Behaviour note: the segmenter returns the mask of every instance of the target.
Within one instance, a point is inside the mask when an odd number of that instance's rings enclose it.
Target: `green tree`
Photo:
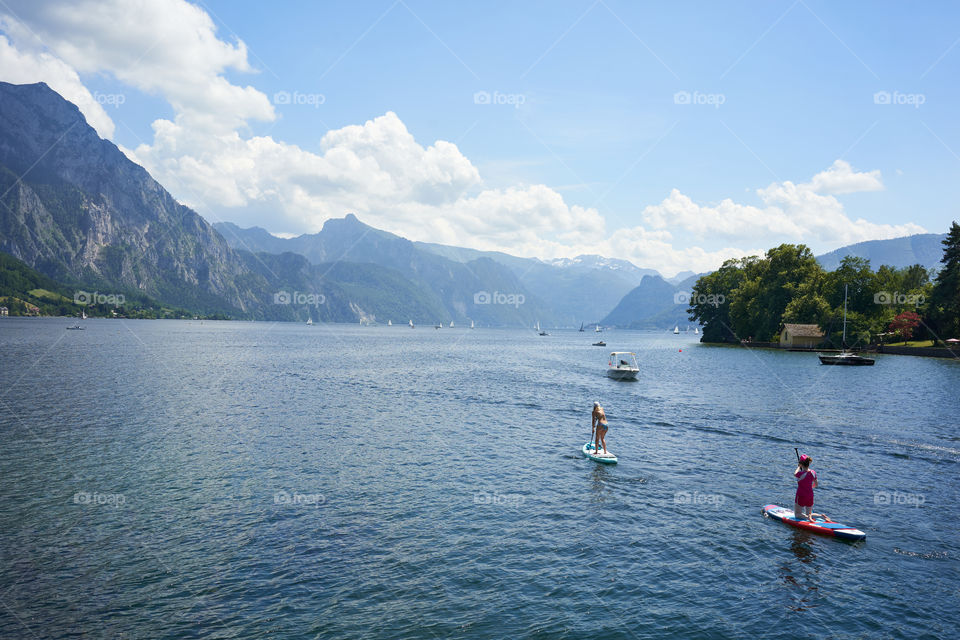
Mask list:
[[[960,225],[954,220],[944,242],[944,254],[941,261],[943,266],[937,276],[932,289],[929,310],[929,315],[941,339],[960,337]]]
[[[875,310],[876,276],[872,270],[868,259],[855,256],[845,256],[836,270],[830,273],[825,282],[824,296],[833,308],[842,311],[846,286],[848,299],[847,303],[848,313],[851,311],[870,315]]]
[[[730,308],[731,294],[742,282],[745,276],[745,266],[758,258],[749,256],[748,258],[727,260],[718,270],[699,278],[694,288],[694,293],[688,310],[691,321],[699,321],[703,326],[703,342],[737,342],[738,338],[732,328],[730,317]]]
[[[731,293],[732,298],[730,312],[733,329],[740,336],[752,337],[760,341],[770,341],[778,334],[785,311],[792,300],[801,294],[803,285],[823,276],[823,271],[810,249],[804,245],[784,244],[768,251],[763,259],[747,266],[745,278],[739,287]]]

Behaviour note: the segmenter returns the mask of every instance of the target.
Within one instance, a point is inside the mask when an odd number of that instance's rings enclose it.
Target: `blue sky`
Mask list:
[[[213,221],[225,219],[283,234],[318,230],[324,220],[355,210],[363,220],[409,237],[547,257],[589,252],[623,257],[667,273],[714,268],[725,258],[762,250],[783,242],[806,242],[819,253],[856,241],[926,231],[942,233],[957,215],[960,132],[957,121],[960,60],[960,9],[954,4],[859,3],[791,2],[637,4],[630,2],[431,3],[412,0],[350,3],[257,3],[161,1],[151,11],[113,0],[98,4],[12,2],[3,10],[0,79],[23,82],[41,78],[79,104],[91,123],[152,172],[175,195]]]

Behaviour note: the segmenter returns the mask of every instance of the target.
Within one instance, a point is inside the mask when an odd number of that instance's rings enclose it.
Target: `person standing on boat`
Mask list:
[[[602,444],[604,454],[607,453],[605,442],[605,436],[608,430],[607,419],[604,411],[599,402],[594,402],[591,423],[591,441],[594,445],[595,451],[599,450]]]
[[[795,498],[795,518],[813,521],[815,515],[821,515],[812,513],[812,508],[814,504],[814,490],[817,486],[817,476],[815,471],[809,467],[813,459],[805,454],[800,456],[799,464],[794,474],[798,481],[798,485]]]

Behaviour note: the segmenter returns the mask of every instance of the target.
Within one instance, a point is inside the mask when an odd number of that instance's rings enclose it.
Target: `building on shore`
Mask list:
[[[785,348],[813,348],[820,344],[824,339],[824,335],[817,324],[799,324],[785,323],[783,329],[780,334],[780,347]]]

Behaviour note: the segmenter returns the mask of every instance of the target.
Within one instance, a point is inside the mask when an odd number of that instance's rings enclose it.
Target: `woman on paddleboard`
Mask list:
[[[795,519],[807,519],[812,522],[815,514],[811,513],[814,502],[814,490],[817,486],[817,479],[816,472],[809,468],[812,461],[810,457],[805,454],[799,457],[799,464],[794,474],[798,481],[798,485],[795,500]]]
[[[598,451],[602,444],[604,454],[607,453],[605,442],[605,436],[608,430],[607,421],[604,410],[601,406],[599,402],[594,402],[591,424],[591,442],[594,443],[594,449]]]

